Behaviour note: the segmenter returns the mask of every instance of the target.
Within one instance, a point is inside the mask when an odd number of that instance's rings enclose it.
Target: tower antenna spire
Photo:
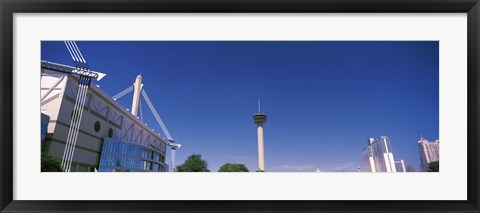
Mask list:
[[[262,112],[261,111],[261,108],[260,99],[258,99],[258,113]]]

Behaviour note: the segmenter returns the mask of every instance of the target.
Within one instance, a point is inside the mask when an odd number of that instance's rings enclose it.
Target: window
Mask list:
[[[100,126],[101,128],[100,122],[96,121],[94,125],[94,130],[97,132],[101,131],[100,130]]]
[[[112,138],[113,134],[113,132],[112,128],[109,128],[108,133],[108,137],[111,138]]]

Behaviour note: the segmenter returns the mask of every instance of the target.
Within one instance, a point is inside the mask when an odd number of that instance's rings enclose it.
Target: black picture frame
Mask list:
[[[1,55],[0,59],[1,69],[0,75],[1,85],[0,153],[1,160],[0,175],[0,212],[143,212],[186,212],[195,211],[202,212],[223,211],[242,212],[315,212],[319,211],[352,212],[389,212],[480,212],[479,201],[479,131],[478,127],[479,117],[478,95],[480,90],[479,77],[479,53],[480,37],[479,33],[480,7],[479,0],[331,0],[169,0],[92,0],[88,1],[46,0],[0,0],[1,14]],[[43,201],[13,201],[13,158],[12,154],[13,138],[13,92],[13,13],[87,13],[143,12],[148,13],[160,12],[165,13],[180,13],[191,12],[195,13],[212,12],[244,13],[248,12],[287,13],[344,13],[467,13],[468,25],[468,164],[468,193],[466,201],[373,201],[369,200],[349,201],[231,201]]]

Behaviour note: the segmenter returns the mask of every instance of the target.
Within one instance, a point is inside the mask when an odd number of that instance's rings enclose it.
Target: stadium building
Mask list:
[[[92,82],[87,91],[83,111],[80,115],[81,120],[72,155],[71,172],[91,172],[95,171],[106,172],[164,172],[169,167],[165,164],[167,140],[161,137],[159,133],[155,132],[138,118]],[[79,88],[79,76],[54,71],[60,69],[71,69],[69,65],[58,64],[50,62],[42,61],[41,70],[41,98],[42,128],[46,128],[45,134],[42,138],[42,150],[59,159],[64,159],[69,131],[71,131],[74,109]]]

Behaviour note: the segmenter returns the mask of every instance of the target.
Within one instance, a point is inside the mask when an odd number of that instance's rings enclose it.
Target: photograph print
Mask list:
[[[439,41],[41,41],[41,88],[40,101],[41,123],[41,172],[317,172],[439,172]]]

